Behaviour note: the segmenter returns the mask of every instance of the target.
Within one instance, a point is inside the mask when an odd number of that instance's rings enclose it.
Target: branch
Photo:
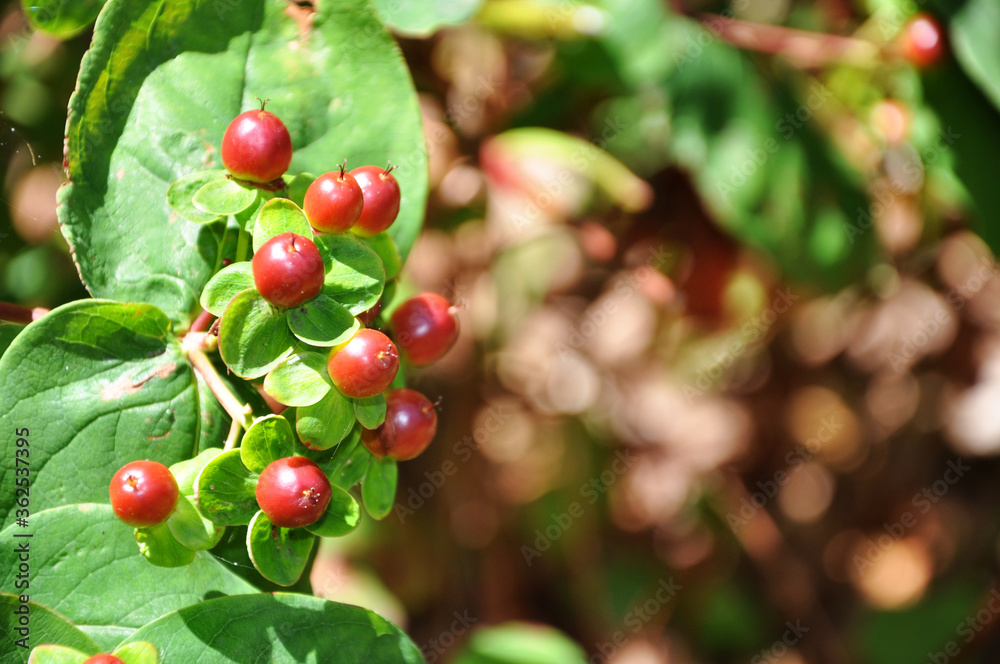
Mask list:
[[[0,302],[0,321],[5,321],[22,325],[26,325],[40,318],[49,313],[49,310],[44,308],[29,308],[5,302]]]
[[[859,66],[873,66],[879,63],[881,49],[877,44],[863,39],[825,34],[778,26],[754,23],[718,15],[700,14],[696,16],[714,36],[740,48],[781,55],[805,68],[817,67],[832,63],[849,64]]]
[[[188,350],[188,356],[194,366],[195,370],[200,374],[220,403],[236,424],[245,429],[249,428],[253,421],[252,408],[247,404],[242,404],[230,390],[219,375],[209,359],[204,352],[198,349],[192,348]]]

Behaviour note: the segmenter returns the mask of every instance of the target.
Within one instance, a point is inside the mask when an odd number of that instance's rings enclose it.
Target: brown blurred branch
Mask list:
[[[26,325],[40,318],[49,313],[49,310],[44,308],[29,308],[5,302],[0,302],[0,320],[22,325]]]
[[[803,67],[809,68],[834,63],[849,64],[859,66],[873,66],[879,62],[880,47],[872,42],[856,38],[812,32],[779,26],[755,23],[719,15],[698,14],[694,16],[713,34],[720,39],[740,48],[783,56]]]

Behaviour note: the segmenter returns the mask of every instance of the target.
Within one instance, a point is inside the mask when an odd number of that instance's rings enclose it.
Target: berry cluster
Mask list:
[[[402,386],[406,366],[422,367],[443,356],[459,334],[455,306],[438,295],[423,292],[393,307],[401,259],[388,232],[400,212],[401,191],[392,167],[366,166],[347,171],[346,163],[320,176],[286,174],[293,161],[292,139],[282,120],[262,107],[239,115],[224,132],[221,155],[226,171],[201,171],[181,179],[170,188],[167,200],[177,215],[195,223],[223,223],[239,230],[236,260],[216,273],[205,287],[200,301],[206,312],[220,319],[214,327],[221,359],[229,373],[247,380],[264,379],[258,386],[276,413],[244,420],[229,410],[244,432],[230,437],[225,450],[211,449],[169,468],[154,461],[136,461],[123,466],[113,478],[109,492],[114,513],[133,528],[143,554],[154,564],[171,566],[189,563],[196,551],[215,547],[225,527],[246,526],[249,556],[263,576],[283,586],[297,581],[315,536],[341,536],[358,525],[359,501],[350,491],[360,480],[366,510],[379,519],[391,508],[392,494],[384,494],[387,476],[394,493],[396,474],[383,469],[421,454],[433,440],[437,424],[436,406],[422,394]]]

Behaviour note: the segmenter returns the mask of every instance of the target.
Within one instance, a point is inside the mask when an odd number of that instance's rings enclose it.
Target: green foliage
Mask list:
[[[95,20],[107,0],[22,0],[22,7],[25,15],[34,27],[62,39],[69,39],[84,30]]]
[[[409,35],[426,36],[443,27],[462,23],[471,18],[484,0],[372,0],[382,21],[396,30]]]
[[[508,623],[499,626],[477,630],[464,649],[455,660],[455,664],[549,664],[556,661],[562,664],[582,664],[587,661],[586,655],[579,646],[558,630],[548,627],[523,623]]]
[[[23,637],[16,629],[26,627],[18,621],[26,606],[30,616],[30,642],[56,644],[93,654],[99,653],[99,646],[90,637],[57,613],[33,600],[25,604],[20,601],[20,596],[0,593],[0,627],[4,634],[14,638],[4,638],[0,643],[0,659],[6,663],[15,664],[27,664],[30,650],[22,647],[15,642]]]
[[[362,496],[366,511],[375,519],[382,519],[391,512],[395,498],[398,475],[397,461],[387,457],[381,459],[372,459],[362,482]]]

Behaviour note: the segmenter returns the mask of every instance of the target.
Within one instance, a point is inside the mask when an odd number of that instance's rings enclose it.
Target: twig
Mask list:
[[[870,41],[849,37],[812,32],[780,26],[761,24],[712,14],[700,14],[696,16],[708,30],[721,39],[740,48],[781,55],[806,68],[816,67],[832,63],[839,63],[860,66],[874,66],[880,62],[880,46]]]
[[[49,313],[49,310],[44,308],[29,308],[5,302],[0,302],[0,320],[22,325],[26,325],[40,318]]]
[[[239,422],[234,418],[232,421],[230,431],[227,437],[224,447],[224,451],[229,451],[235,449],[238,439],[243,428]]]
[[[210,312],[204,310],[196,317],[191,326],[189,332],[201,332],[205,330],[214,317]]]
[[[204,352],[198,349],[193,348],[188,350],[188,356],[195,368],[205,381],[222,406],[231,417],[236,425],[246,429],[253,423],[252,408],[247,404],[242,404],[229,389],[225,384]]]

